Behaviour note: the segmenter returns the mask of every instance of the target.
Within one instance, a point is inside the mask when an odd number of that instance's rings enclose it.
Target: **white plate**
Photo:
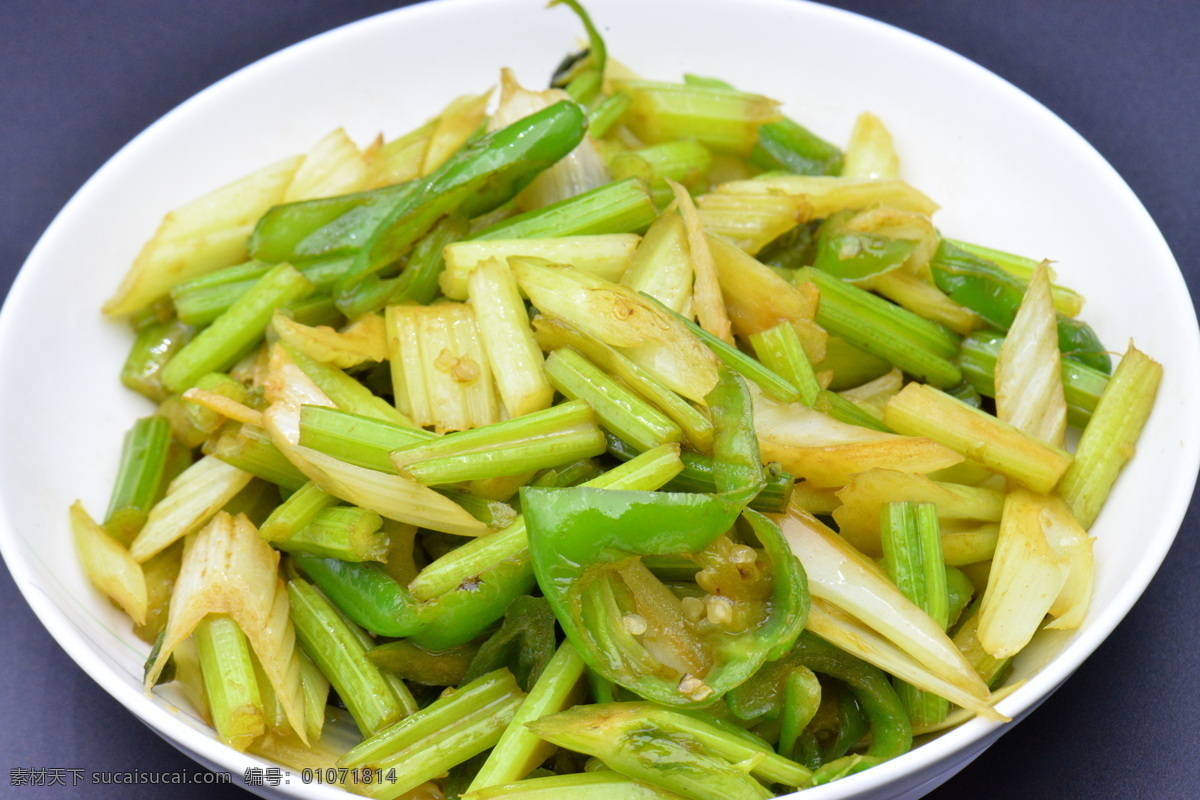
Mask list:
[[[102,321],[97,310],[165,211],[271,160],[305,150],[331,128],[342,125],[358,140],[404,132],[437,111],[449,97],[492,85],[499,66],[512,66],[530,85],[541,81],[580,35],[577,21],[563,9],[547,11],[536,0],[458,0],[409,8],[339,29],[274,55],[219,83],[169,114],[124,148],[80,190],[39,242],[9,295],[0,324],[0,381],[11,389],[0,395],[0,548],[29,604],[68,653],[110,693],[169,741],[210,766],[240,775],[257,761],[221,746],[190,714],[139,691],[145,646],[128,632],[128,623],[85,583],[70,546],[65,509],[77,496],[97,514],[106,505],[122,434],[150,406],[121,387],[115,376],[130,342],[124,327]],[[1000,708],[1015,717],[1025,714],[1057,687],[1115,627],[1149,582],[1179,527],[1200,463],[1200,423],[1190,411],[1200,399],[1200,335],[1182,278],[1155,226],[1129,189],[1095,151],[1050,112],[996,76],[936,45],[876,22],[821,6],[775,0],[608,0],[592,8],[614,55],[647,76],[675,80],[683,71],[714,75],[783,100],[787,113],[835,142],[844,142],[857,112],[870,108],[893,130],[907,178],[944,205],[934,220],[946,234],[1056,261],[1061,279],[1088,297],[1086,318],[1115,350],[1131,337],[1167,368],[1158,404],[1132,462],[1096,527],[1097,582],[1093,611],[1079,632],[1042,637],[1018,661],[1017,677],[1033,677]],[[805,794],[808,798],[918,796],[959,770],[1006,728],[977,720],[881,767]],[[298,797],[336,796],[331,789],[293,785],[285,790]],[[444,57],[449,39],[472,52],[469,61]],[[1117,276],[1130,263],[1140,264],[1135,286]],[[1161,500],[1153,506],[1135,502],[1150,495]],[[75,393],[88,386],[86,405]]]

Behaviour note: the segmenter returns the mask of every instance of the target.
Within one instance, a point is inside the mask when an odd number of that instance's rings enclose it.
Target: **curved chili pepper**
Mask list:
[[[990,324],[1006,332],[1011,326],[1025,292],[1025,284],[996,265],[942,239],[930,265],[936,285],[954,301],[972,310]],[[1084,322],[1058,314],[1057,321],[1060,352],[1106,374],[1111,374],[1111,359],[1094,331]]]
[[[508,667],[523,690],[529,691],[556,652],[555,617],[545,599],[524,595],[513,600],[506,609],[502,626],[482,644],[467,669],[462,682],[468,682],[502,667]]]
[[[532,591],[534,585],[533,574],[528,562],[505,562],[490,570],[487,576],[427,602],[417,601],[406,588],[390,577],[379,565],[372,563],[352,563],[304,555],[293,555],[296,564],[341,611],[362,627],[376,634],[396,638],[408,637],[416,644],[431,650],[442,650],[457,646],[475,638],[501,617],[514,598]]]
[[[700,552],[733,525],[737,511],[718,496],[653,492],[628,492],[582,488],[562,489],[522,489],[522,499],[535,574],[563,629],[590,667],[605,678],[653,701],[675,705],[703,703],[740,684],[770,658],[777,658],[789,651],[807,617],[808,596],[804,574],[775,524],[751,510],[743,513],[765,554],[765,569],[770,571],[770,596],[765,617],[738,634],[719,631],[706,639],[711,649],[711,664],[701,678],[684,674],[652,657],[627,627],[618,594],[632,591],[616,577],[642,556]],[[634,589],[623,605],[629,610],[655,601]],[[663,637],[684,636],[684,631],[663,631]]]
[[[783,706],[786,680],[796,667],[801,666],[837,679],[845,683],[861,706],[870,723],[871,743],[867,755],[884,760],[903,754],[911,748],[912,730],[907,713],[884,672],[849,654],[806,630],[796,642],[795,647],[783,658],[768,664],[727,698],[727,704],[738,717],[747,718],[754,714],[770,717],[778,715]]]
[[[459,209],[468,218],[490,211],[513,197],[539,174],[572,151],[583,139],[587,126],[585,113],[574,102],[560,101],[466,145],[422,182],[421,191],[409,201],[395,205],[387,216],[370,232],[343,281],[351,282],[394,261],[445,216]]]
[[[427,177],[366,192],[275,206],[261,218],[250,240],[250,253],[266,261],[294,261],[338,254],[356,254],[342,281],[347,285],[395,260],[444,217],[458,209],[469,218],[491,210],[510,199],[540,173],[578,146],[586,130],[586,117],[577,104],[561,101],[469,143]]]

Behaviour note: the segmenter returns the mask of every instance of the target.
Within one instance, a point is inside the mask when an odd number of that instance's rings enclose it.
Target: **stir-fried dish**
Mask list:
[[[645,80],[608,57],[602,39],[575,0],[563,0],[585,24],[590,46],[565,60],[544,89],[526,88],[504,70],[495,104],[490,93],[459,97],[417,130],[360,147],[337,129],[303,155],[283,159],[168,214],[103,311],[129,321],[136,336],[120,379],[157,405],[128,431],[109,508],[98,523],[77,502],[70,520],[90,580],[128,614],[147,645],[146,690],[173,681],[226,744],[374,798],[767,798],[835,780],[904,754],[925,737],[978,715],[997,720],[1012,660],[1041,628],[1077,628],[1088,613],[1093,571],[1091,528],[1152,407],[1162,368],[1131,345],[1116,365],[1047,263],[951,238],[934,226],[935,202],[901,178],[900,159],[881,120],[864,112],[842,149],[785,115],[778,102],[713,78]]]

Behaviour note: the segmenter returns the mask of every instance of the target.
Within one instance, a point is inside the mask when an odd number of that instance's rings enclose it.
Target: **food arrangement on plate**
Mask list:
[[[680,84],[646,80],[617,65],[581,9],[590,47],[565,61],[547,89],[528,90],[504,72],[496,108],[489,95],[460,97],[411,134],[359,148],[342,132],[169,214],[104,310],[130,320],[136,336],[121,379],[159,405],[129,431],[109,509],[98,523],[78,504],[71,519],[86,572],[153,644],[146,686],[177,680],[230,746],[324,775],[368,796],[768,797],[836,780],[907,752],[915,740],[980,714],[997,719],[1009,661],[1043,625],[1071,629],[1087,614],[1092,574],[1090,528],[1150,412],[1162,369],[1132,346],[1113,369],[1106,349],[1079,315],[1083,298],[1055,282],[1048,264],[944,236],[932,223],[936,203],[901,179],[900,158],[882,121],[864,113],[843,150],[784,115],[776,102],[714,78],[686,76]],[[351,747],[323,732],[327,718],[350,718],[363,737]],[[1068,424],[1081,432],[1073,453],[1065,449]]]

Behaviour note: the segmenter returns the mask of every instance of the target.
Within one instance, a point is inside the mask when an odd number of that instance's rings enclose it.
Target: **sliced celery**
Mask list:
[[[293,347],[284,343],[283,348],[289,357],[338,408],[344,411],[390,422],[403,427],[413,429],[417,427],[407,416],[342,370],[309,357]]]
[[[915,436],[924,436],[942,443],[963,455],[1011,478],[1034,491],[1046,493],[1053,489],[1072,462],[1072,456],[1064,450],[1035,440],[979,409],[970,406],[930,386],[910,383],[887,403],[884,410],[884,422],[899,433]]]
[[[618,91],[608,97],[598,105],[588,114],[589,134],[596,139],[602,138],[620,119],[631,105],[631,98],[626,93]]]
[[[683,432],[677,425],[648,403],[619,384],[574,350],[562,349],[554,351],[546,361],[545,369],[552,386],[571,400],[584,401],[593,408],[601,425],[644,451],[665,444],[680,441]],[[597,455],[603,451],[603,441],[600,450],[586,456]]]
[[[448,769],[486,750],[496,744],[519,707],[523,694],[510,673],[504,669],[491,672],[368,738],[341,757],[338,764],[343,767],[376,769],[397,777],[368,786],[359,786],[358,790],[369,797],[387,800],[401,796],[417,786],[442,774]]]
[[[140,418],[127,433],[124,439],[120,464],[104,522],[105,527],[112,536],[127,547],[144,524],[151,507],[158,501],[166,487],[165,476],[171,447],[170,426],[165,418],[158,416]]]
[[[398,448],[391,453],[392,462],[402,472],[427,485],[444,484],[522,474],[595,456],[604,451],[604,438],[595,423],[592,408],[580,401],[568,403],[513,419],[445,436],[430,442],[420,442]]]
[[[537,238],[638,232],[647,228],[658,214],[644,182],[636,178],[628,178],[607,184],[571,198],[509,218],[472,235],[471,240],[527,238]]]
[[[643,368],[613,347],[558,318],[542,314],[534,319],[535,337],[544,350],[550,351],[565,347],[575,350],[646,400],[679,426],[692,448],[703,453],[711,452],[713,428],[709,418]]]
[[[1069,424],[1082,428],[1086,426],[1110,378],[1100,371],[1064,355],[1061,360],[1064,395],[1068,405],[1067,416]],[[957,361],[965,379],[979,394],[990,397],[994,396],[994,370],[999,351],[1005,339],[1003,335],[989,331],[978,331],[963,339]]]
[[[1162,366],[1131,345],[1109,381],[1080,439],[1073,462],[1063,477],[1059,490],[1062,496],[1070,505],[1079,523],[1086,529],[1093,524],[1122,468],[1134,452],[1136,441],[1153,407],[1162,375]]]
[[[553,750],[552,746],[532,733],[525,725],[547,715],[561,711],[578,701],[586,666],[570,641],[564,641],[544,669],[470,786],[471,791],[524,778],[546,759]]]
[[[323,406],[303,405],[300,412],[300,444],[353,464],[371,469],[388,472],[397,471],[389,455],[395,449],[436,439],[438,435],[419,429],[400,426],[388,421]]]
[[[350,712],[362,733],[370,736],[405,716],[417,706],[410,696],[401,696],[397,691],[404,684],[387,680],[365,654],[372,643],[365,633],[345,617],[315,588],[301,578],[294,578],[288,582],[288,593],[291,606],[291,618],[296,630],[296,636],[305,652],[327,677]]]
[[[213,721],[221,740],[238,751],[243,751],[266,730],[262,700],[248,642],[235,621],[226,615],[209,615],[196,626],[193,635],[199,657],[201,671]]]
[[[205,444],[204,452],[230,465],[289,490],[297,490],[306,483],[307,479],[283,454],[274,444],[263,429],[251,425],[237,424],[227,424],[214,439]]]
[[[170,391],[181,392],[192,386],[202,375],[230,367],[260,340],[276,308],[303,297],[312,291],[314,285],[286,262],[275,267],[256,282],[254,286],[210,325],[176,353],[163,369],[161,382]]]
[[[808,360],[799,337],[792,324],[785,322],[774,327],[749,336],[749,341],[760,361],[799,390],[801,402],[812,407],[822,389]]]
[[[338,506],[321,509],[310,522],[287,538],[271,541],[275,548],[289,552],[303,553],[350,562],[384,561],[390,545],[387,536],[381,532],[382,519],[376,512],[356,507]]]
[[[776,102],[765,97],[718,85],[691,83],[677,84],[636,80],[614,81],[615,88],[631,96],[631,105],[624,118],[631,130],[644,141],[652,143],[666,142],[683,138],[692,138],[717,152],[743,156],[749,155],[757,143],[760,125],[780,119]]]
[[[959,339],[952,332],[872,294],[812,268],[806,267],[797,272],[797,281],[813,281],[821,292],[816,321],[831,333],[921,379],[939,387],[954,386],[962,380],[961,372],[950,360],[957,354]]]
[[[163,322],[155,322],[140,329],[132,346],[120,374],[122,384],[158,403],[168,398],[170,392],[162,385],[162,370],[172,357],[195,335],[196,328],[174,318]]]
[[[765,393],[782,402],[795,402],[800,400],[800,391],[786,380],[750,356],[706,331],[694,322],[672,311],[648,295],[643,295],[673,315],[681,322],[715,354],[727,366],[758,385]]]
[[[880,525],[885,567],[889,576],[905,597],[920,607],[936,623],[944,629],[949,623],[949,601],[936,506],[926,503],[888,503],[882,508]],[[950,710],[948,701],[931,693],[923,692],[903,682],[898,682],[897,691],[914,725],[926,725],[940,722]]]

